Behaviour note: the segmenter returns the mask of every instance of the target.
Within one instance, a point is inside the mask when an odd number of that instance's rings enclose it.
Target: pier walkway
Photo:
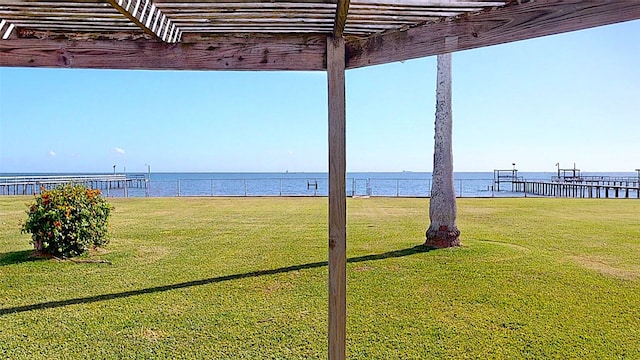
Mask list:
[[[128,195],[128,188],[139,188],[148,189],[149,184],[149,180],[145,175],[139,174],[96,174],[94,175],[69,175],[47,176],[18,176],[0,177],[0,195],[30,195],[40,193],[41,189],[51,189],[62,184],[80,184],[93,189],[100,189],[109,195],[110,190],[117,189],[123,192],[125,197]]]
[[[626,177],[597,177],[585,177],[570,179],[554,178],[550,181],[532,180],[513,180],[513,186],[514,191],[537,196],[580,198],[640,198],[640,178]]]
[[[548,180],[527,180],[519,175],[513,162],[513,169],[505,170],[494,170],[493,184],[492,189],[500,190],[500,184],[504,182],[511,184],[511,192],[524,193],[525,198],[528,195],[550,197],[583,198],[640,198],[640,169],[636,169],[638,177],[624,176],[616,176],[582,175],[581,171],[575,167],[567,169],[561,168],[558,162],[557,176],[553,176]]]

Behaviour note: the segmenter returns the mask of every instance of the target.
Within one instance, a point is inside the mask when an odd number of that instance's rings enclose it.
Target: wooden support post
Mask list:
[[[329,214],[329,234],[328,253],[329,274],[328,297],[329,304],[328,315],[328,359],[333,360],[345,359],[346,327],[346,152],[345,147],[346,141],[345,124],[346,120],[345,101],[345,45],[343,37],[335,38],[329,37],[327,41],[328,110],[329,194],[328,204]]]
[[[334,38],[342,38],[347,19],[347,16],[350,4],[350,0],[338,0],[337,2],[333,33]]]

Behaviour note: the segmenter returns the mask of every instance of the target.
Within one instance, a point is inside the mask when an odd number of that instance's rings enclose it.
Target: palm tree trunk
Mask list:
[[[429,215],[431,223],[426,233],[426,246],[440,248],[456,246],[460,245],[459,232],[456,223],[457,210],[453,174],[452,137],[451,84],[451,54],[437,55],[437,77],[435,131],[433,173]]]

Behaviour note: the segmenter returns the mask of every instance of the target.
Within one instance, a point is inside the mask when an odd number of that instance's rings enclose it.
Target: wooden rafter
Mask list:
[[[107,0],[108,3],[146,32],[162,42],[173,43],[180,41],[182,32],[161,10],[157,8],[155,4],[149,0]]]
[[[528,2],[513,2],[506,6],[470,15],[466,15],[396,31],[392,31],[364,39],[356,39],[347,43],[347,69],[405,60],[517,41],[633,20],[640,19],[640,1],[616,0],[537,0]]]
[[[0,19],[0,39],[5,40],[6,40],[10,37],[12,32],[14,28],[14,24],[10,23],[3,19]]]
[[[336,38],[342,37],[343,35],[347,19],[348,12],[350,4],[350,0],[338,0],[335,16],[333,32],[333,37]]]

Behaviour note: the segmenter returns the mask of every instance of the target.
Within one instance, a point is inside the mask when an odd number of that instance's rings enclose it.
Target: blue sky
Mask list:
[[[228,72],[132,71],[0,68],[0,172],[111,172],[114,165],[129,172],[146,171],[148,163],[153,171],[245,172],[327,171],[327,113],[326,76],[324,72]],[[521,171],[554,171],[557,161],[564,167],[576,165],[584,171],[634,171],[640,163],[640,20],[593,29],[456,53],[453,57],[453,143],[455,171],[490,171],[496,168],[510,168],[513,161]],[[432,171],[436,57],[415,60],[347,71],[347,171]]]

